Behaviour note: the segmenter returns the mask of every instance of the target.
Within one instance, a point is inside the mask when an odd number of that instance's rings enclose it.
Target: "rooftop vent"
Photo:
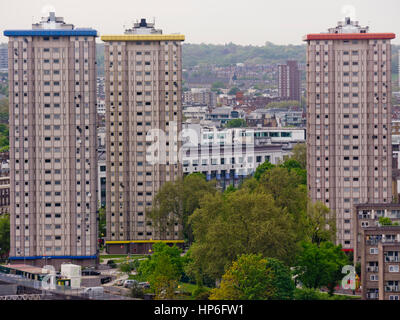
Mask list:
[[[147,24],[146,19],[141,19],[140,26],[141,27],[147,27]]]

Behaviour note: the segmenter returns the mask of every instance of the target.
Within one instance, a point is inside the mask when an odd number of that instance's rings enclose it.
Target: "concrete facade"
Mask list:
[[[97,179],[96,92],[95,39],[98,32],[92,29],[75,29],[73,25],[65,24],[62,18],[50,13],[49,17],[42,18],[41,22],[33,25],[31,30],[6,30],[4,33],[9,39],[10,137],[10,183],[11,243],[10,258],[11,262],[29,261],[33,264],[41,265],[43,259],[50,259],[55,264],[71,261],[96,263],[97,255]]]
[[[176,161],[181,142],[177,139],[182,127],[182,53],[181,42],[185,37],[180,35],[164,35],[151,24],[142,19],[140,23],[135,23],[133,28],[125,31],[125,35],[105,36],[100,37],[105,43],[105,82],[106,104],[106,171],[106,186],[107,246],[108,253],[122,250],[126,247],[133,252],[134,248],[130,244],[134,240],[140,241],[165,240],[178,240],[179,226],[175,226],[174,230],[162,235],[150,225],[146,223],[146,209],[151,209],[153,198],[162,184],[167,181],[173,181],[182,176],[182,166]],[[155,141],[158,149],[153,149]]]
[[[400,264],[400,226],[379,226],[375,227],[367,227],[362,230],[360,244],[361,264],[362,268],[361,275],[362,299],[367,300],[400,300],[400,274],[399,270]]]
[[[297,61],[290,60],[285,64],[278,64],[278,96],[283,100],[300,101],[301,90],[300,85],[300,73]]]
[[[380,204],[359,204],[354,206],[353,213],[353,221],[355,221],[353,238],[355,239],[354,246],[354,263],[361,262],[361,255],[360,248],[362,239],[362,230],[369,227],[375,227],[379,226],[379,219],[382,217],[389,218],[393,222],[400,222],[400,204]]]
[[[391,112],[391,49],[390,40],[396,36],[391,33],[368,33],[368,28],[362,28],[357,23],[348,19],[326,33],[306,35],[305,40],[307,44],[307,166],[309,195],[313,201],[321,201],[336,214],[337,226],[337,242],[347,249],[353,248],[354,244],[353,233],[354,223],[351,211],[354,204],[363,203],[390,203],[392,199],[391,185],[392,175]]]

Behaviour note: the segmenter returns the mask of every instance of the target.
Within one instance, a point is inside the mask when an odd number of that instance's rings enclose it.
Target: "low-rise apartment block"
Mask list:
[[[361,260],[361,277],[362,299],[367,300],[400,300],[400,275],[399,268],[400,262],[399,258],[400,250],[400,226],[391,225],[387,226],[365,227],[361,232],[360,250]]]
[[[361,242],[363,241],[362,232],[365,228],[374,227],[379,227],[379,218],[389,218],[393,223],[400,222],[400,204],[377,203],[379,204],[359,204],[354,206],[353,216],[353,220],[356,224],[352,228],[354,233],[353,236],[356,240],[354,246],[354,263],[361,262]],[[346,221],[343,223],[351,223]]]

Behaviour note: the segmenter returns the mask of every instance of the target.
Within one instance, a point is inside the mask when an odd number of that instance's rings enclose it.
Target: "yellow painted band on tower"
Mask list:
[[[128,240],[124,241],[105,241],[105,244],[120,244],[137,243],[156,243],[160,242],[169,243],[184,243],[184,240]]]
[[[186,36],[182,35],[162,35],[156,34],[154,35],[105,35],[101,36],[101,40],[104,41],[184,41]]]

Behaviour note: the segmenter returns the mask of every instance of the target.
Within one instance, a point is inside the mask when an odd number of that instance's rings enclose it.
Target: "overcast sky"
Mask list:
[[[131,26],[132,22],[143,17],[151,21],[155,18],[157,28],[161,28],[164,33],[183,33],[188,43],[208,43],[221,44],[228,43],[262,45],[267,41],[277,44],[301,44],[304,34],[324,32],[348,15],[356,18],[362,26],[369,25],[371,32],[394,32],[399,37],[392,42],[400,45],[400,0],[140,0],[0,0],[0,42],[8,41],[3,35],[4,29],[30,29],[32,22],[36,22],[53,7],[57,16],[63,16],[67,23],[71,23],[78,27],[93,27],[101,34],[116,34],[123,33],[125,27]]]

